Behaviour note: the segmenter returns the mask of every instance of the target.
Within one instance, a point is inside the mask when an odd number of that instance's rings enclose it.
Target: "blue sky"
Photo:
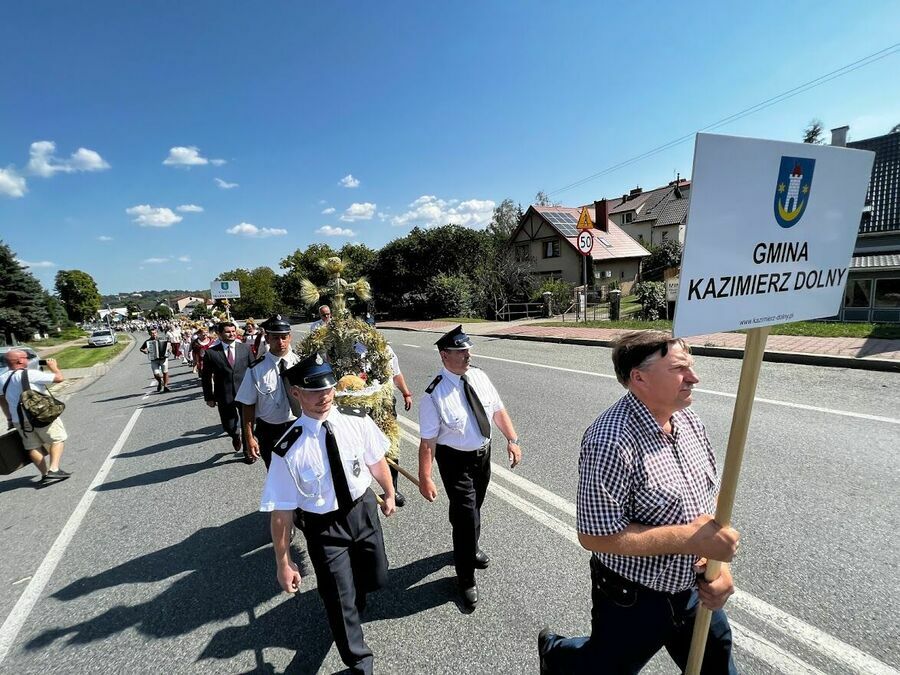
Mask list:
[[[0,73],[0,236],[50,289],[58,269],[85,269],[104,292],[204,287],[222,270],[277,264],[284,255],[315,242],[362,242],[376,248],[412,229],[451,221],[483,227],[494,204],[509,196],[526,206],[541,188],[568,206],[620,195],[636,185],[654,187],[691,172],[691,141],[566,191],[555,190],[900,41],[900,4],[817,2],[697,3],[493,2],[170,2],[107,0],[72,2],[31,0],[6,5],[0,31],[6,65]],[[795,141],[813,116],[829,128],[849,123],[851,140],[885,133],[900,120],[900,54],[896,54],[729,125],[716,132]]]

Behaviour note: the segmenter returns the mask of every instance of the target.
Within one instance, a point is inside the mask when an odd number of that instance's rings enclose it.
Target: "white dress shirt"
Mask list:
[[[299,357],[291,350],[282,358],[268,351],[262,361],[247,370],[236,396],[237,401],[244,404],[256,406],[255,417],[271,424],[278,424],[296,419],[291,410],[288,395],[279,372],[279,363],[284,360],[288,369],[299,361]]]
[[[420,399],[419,414],[420,436],[424,439],[435,439],[437,443],[465,451],[474,451],[484,446],[490,439],[483,436],[479,429],[477,420],[472,413],[465,396],[460,376],[442,368],[440,372],[442,378],[431,393],[427,393]],[[489,420],[493,419],[493,414],[505,407],[496,389],[482,370],[471,366],[465,375],[481,401]]]
[[[338,506],[326,447],[324,421],[302,415],[290,429],[302,426],[303,432],[283,457],[273,453],[260,504],[260,511],[287,510],[301,509],[306,512],[322,514],[337,510]],[[333,406],[326,417],[333,430],[352,499],[360,498],[372,483],[369,467],[381,461],[390,445],[389,440],[369,416],[343,415],[337,407]],[[354,475],[355,467],[359,468],[358,475]]]

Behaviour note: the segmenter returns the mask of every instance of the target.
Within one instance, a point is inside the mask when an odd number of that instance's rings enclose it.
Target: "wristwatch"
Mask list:
[[[508,443],[519,445],[519,441],[518,437],[513,439],[508,439]]]

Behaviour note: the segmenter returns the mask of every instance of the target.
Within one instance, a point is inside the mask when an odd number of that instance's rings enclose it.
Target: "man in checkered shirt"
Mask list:
[[[659,330],[628,333],[617,342],[612,355],[617,378],[629,392],[596,419],[583,436],[579,467],[577,526],[581,546],[591,551],[592,607],[592,637],[564,638],[543,629],[538,640],[541,673],[637,673],[663,646],[683,671],[687,661],[698,602],[714,611],[703,663],[702,673],[737,673],[731,654],[731,630],[722,607],[735,588],[727,564],[716,581],[706,582],[701,575],[707,559],[729,562],[737,550],[740,535],[732,528],[719,525],[709,514],[714,512],[718,489],[715,458],[703,424],[691,409],[693,387],[698,381],[687,344]]]

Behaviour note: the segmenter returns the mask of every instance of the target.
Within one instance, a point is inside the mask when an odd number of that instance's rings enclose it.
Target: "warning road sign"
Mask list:
[[[578,222],[576,226],[578,230],[589,230],[594,228],[594,225],[591,219],[586,207],[583,207]]]

